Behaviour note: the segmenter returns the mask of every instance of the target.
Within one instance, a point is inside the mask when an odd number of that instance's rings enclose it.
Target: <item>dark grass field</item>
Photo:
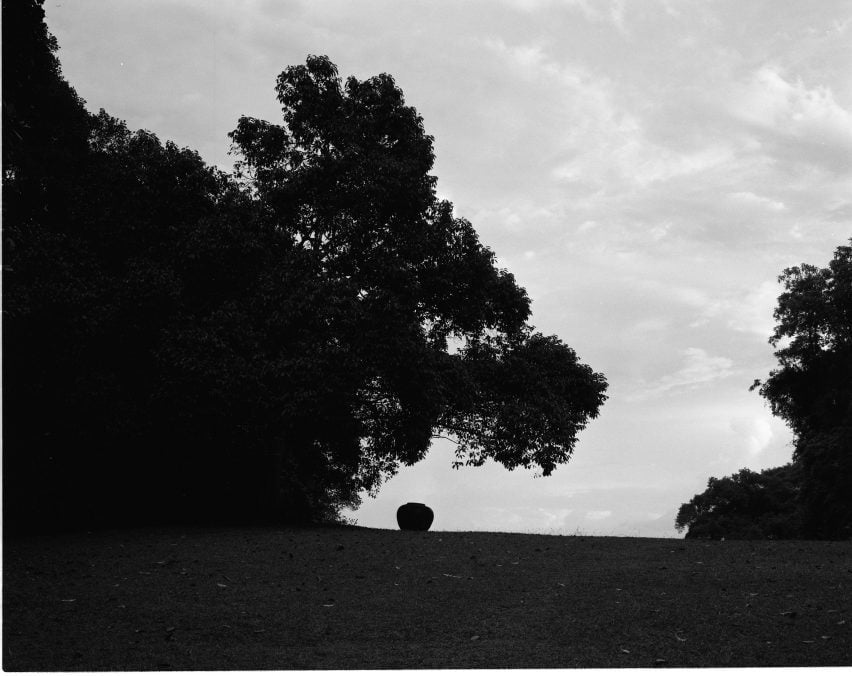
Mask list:
[[[852,666],[852,542],[700,542],[679,540],[450,532],[415,533],[346,527],[312,529],[149,529],[7,539],[3,554],[3,667],[7,670],[51,670],[495,668]]]

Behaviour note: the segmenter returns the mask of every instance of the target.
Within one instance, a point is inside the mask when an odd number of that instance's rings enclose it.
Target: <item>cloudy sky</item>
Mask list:
[[[547,478],[494,465],[452,471],[452,448],[437,442],[425,461],[398,474],[354,515],[360,525],[393,529],[397,505],[407,501],[427,502],[436,511],[435,529],[671,536],[677,507],[705,488],[708,477],[781,465],[791,459],[790,434],[748,386],[775,365],[768,339],[781,270],[804,261],[824,266],[852,232],[852,2],[827,0],[821,2],[666,0],[343,1],[253,0],[214,3],[204,0],[46,0],[47,23],[59,41],[64,73],[93,111],[99,109],[200,152],[207,162],[231,169],[227,136],[241,114],[281,121],[273,90],[276,74],[310,54],[327,54],[345,77],[391,73],[435,139],[437,190],[466,218],[533,299],[533,325],[558,335],[610,381],[609,401],[583,434],[572,461]]]

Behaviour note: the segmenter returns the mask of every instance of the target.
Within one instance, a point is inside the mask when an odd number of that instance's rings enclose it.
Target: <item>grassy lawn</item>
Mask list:
[[[679,540],[461,532],[416,533],[347,527],[308,529],[148,529],[7,539],[3,553],[3,667],[7,670],[43,670],[491,668],[834,666],[852,665],[852,542],[700,542]]]

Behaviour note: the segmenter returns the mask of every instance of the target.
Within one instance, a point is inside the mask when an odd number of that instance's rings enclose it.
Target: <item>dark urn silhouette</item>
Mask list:
[[[433,522],[434,514],[431,508],[421,503],[406,503],[398,508],[397,513],[397,522],[401,530],[408,530],[427,531]]]

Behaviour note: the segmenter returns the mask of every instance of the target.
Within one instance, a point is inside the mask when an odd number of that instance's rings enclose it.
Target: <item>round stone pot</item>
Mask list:
[[[398,508],[397,513],[397,521],[400,529],[404,530],[427,531],[433,522],[434,514],[431,508],[421,503],[406,503]]]

